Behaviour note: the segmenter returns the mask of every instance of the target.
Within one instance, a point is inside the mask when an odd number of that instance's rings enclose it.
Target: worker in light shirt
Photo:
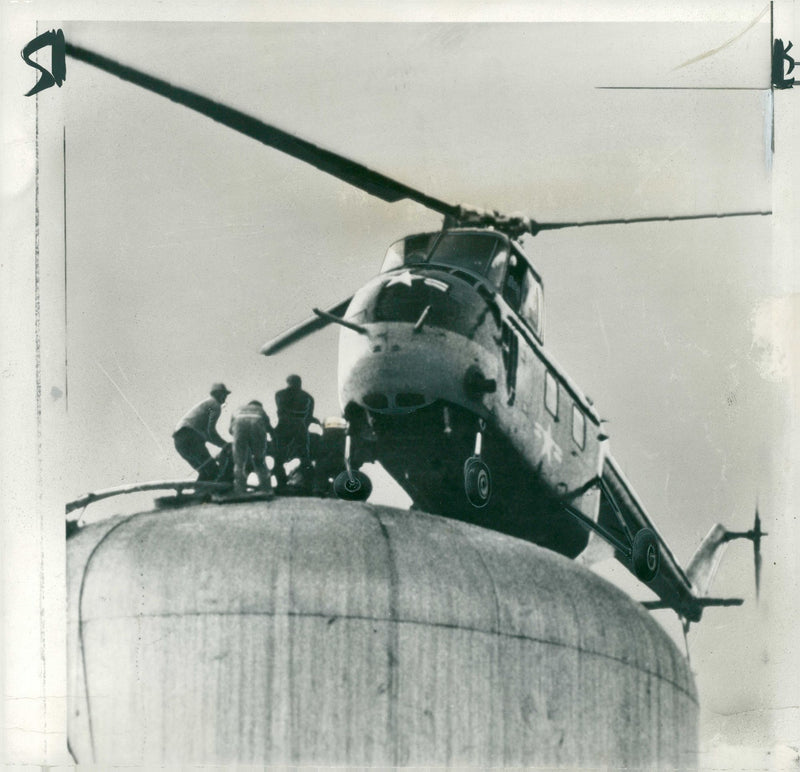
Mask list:
[[[235,411],[231,419],[230,430],[233,437],[234,479],[234,494],[241,494],[245,492],[248,469],[252,466],[258,477],[260,491],[271,491],[271,479],[266,464],[267,436],[272,430],[271,423],[260,401],[253,400]]]
[[[210,390],[210,396],[190,409],[183,417],[176,427],[173,437],[176,450],[198,473],[198,481],[214,481],[218,473],[218,466],[206,447],[207,442],[222,448],[228,442],[217,433],[216,425],[221,413],[222,406],[231,392],[221,383],[214,383]]]

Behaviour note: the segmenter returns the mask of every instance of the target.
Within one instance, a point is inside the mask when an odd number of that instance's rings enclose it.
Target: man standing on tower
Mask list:
[[[217,464],[206,447],[207,442],[222,448],[227,443],[217,432],[216,425],[221,413],[221,408],[231,392],[221,383],[214,383],[210,390],[210,396],[190,409],[183,417],[176,427],[173,437],[176,450],[198,473],[198,481],[214,481],[218,473]]]
[[[275,396],[278,420],[274,435],[275,445],[274,457],[275,461],[274,471],[278,486],[284,486],[288,480],[283,465],[294,458],[300,458],[302,474],[307,476],[310,484],[310,474],[312,465],[308,434],[308,427],[314,420],[314,398],[301,388],[301,378],[297,375],[290,375],[287,379],[287,388],[278,391]]]
[[[260,490],[267,492],[271,490],[271,482],[265,459],[267,448],[267,434],[272,432],[271,423],[260,401],[254,400],[236,410],[231,418],[230,431],[233,437],[234,481],[234,494],[239,495],[245,493],[248,471],[251,465],[258,477]]]

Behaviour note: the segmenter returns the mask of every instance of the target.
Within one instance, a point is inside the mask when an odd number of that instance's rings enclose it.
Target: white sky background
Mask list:
[[[321,417],[339,412],[336,388],[337,333],[331,328],[269,360],[257,352],[265,341],[309,314],[312,306],[329,307],[349,295],[378,270],[387,245],[410,232],[437,229],[441,218],[412,203],[386,204],[316,170],[129,84],[68,58],[66,84],[40,94],[42,213],[60,213],[62,196],[61,128],[66,128],[66,311],[62,219],[43,220],[40,258],[44,281],[43,399],[50,477],[68,500],[88,491],[136,481],[189,478],[191,472],[172,447],[171,431],[183,412],[220,379],[233,391],[219,426],[226,435],[231,408],[259,397],[274,419],[273,395],[290,371],[301,374]],[[791,147],[779,133],[773,170],[769,158],[768,94],[762,91],[599,91],[595,85],[768,86],[769,16],[718,54],[678,70],[674,68],[738,35],[763,9],[747,5],[740,18],[724,23],[447,25],[270,24],[266,25],[63,23],[66,39],[243,110],[446,201],[524,212],[543,221],[772,209],[774,178]],[[751,527],[757,498],[765,531],[761,602],[755,604],[750,542],[732,543],[712,594],[746,598],[743,609],[710,609],[688,637],[706,722],[705,742],[753,746],[797,742],[799,680],[796,659],[797,534],[789,457],[791,352],[771,334],[770,318],[789,328],[787,257],[775,245],[775,218],[750,219],[612,226],[545,233],[526,243],[532,261],[545,280],[547,347],[608,420],[613,451],[677,558],[684,565],[714,521],[742,530]],[[133,506],[119,500],[87,511],[90,519]],[[649,597],[647,589],[610,570],[636,598]],[[380,483],[375,498],[401,501],[388,482]],[[676,635],[675,615],[660,611],[658,618]],[[795,93],[775,94],[780,107]]]

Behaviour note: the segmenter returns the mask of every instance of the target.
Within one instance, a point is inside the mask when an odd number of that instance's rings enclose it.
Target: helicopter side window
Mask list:
[[[522,279],[524,272],[524,266],[518,259],[516,255],[512,255],[509,261],[509,268],[503,290],[503,297],[506,301],[514,310],[518,310],[520,302],[522,285]]]
[[[541,341],[542,335],[541,324],[542,300],[543,293],[540,282],[530,267],[516,255],[512,255],[509,261],[509,268],[503,290],[503,296],[507,303],[516,311]]]
[[[531,270],[528,267],[523,277],[521,289],[521,297],[519,309],[519,313],[523,320],[527,322],[536,336],[541,340],[542,334],[541,314],[543,305],[542,300],[542,289],[541,285]]]

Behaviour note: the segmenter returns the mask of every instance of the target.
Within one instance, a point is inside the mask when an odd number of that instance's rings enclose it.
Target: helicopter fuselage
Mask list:
[[[438,235],[409,237],[391,248],[382,272],[356,293],[344,317],[351,324],[341,330],[339,368],[340,399],[352,427],[353,457],[380,462],[421,509],[483,525],[535,542],[573,557],[585,548],[589,531],[562,510],[565,501],[596,522],[599,511],[599,492],[592,486],[603,460],[598,418],[586,399],[546,353],[542,341],[543,296],[541,282],[517,244],[502,233],[475,229],[452,229]],[[478,454],[491,471],[492,494],[485,506],[475,506],[464,492],[464,462]],[[411,250],[427,237],[424,250]]]

